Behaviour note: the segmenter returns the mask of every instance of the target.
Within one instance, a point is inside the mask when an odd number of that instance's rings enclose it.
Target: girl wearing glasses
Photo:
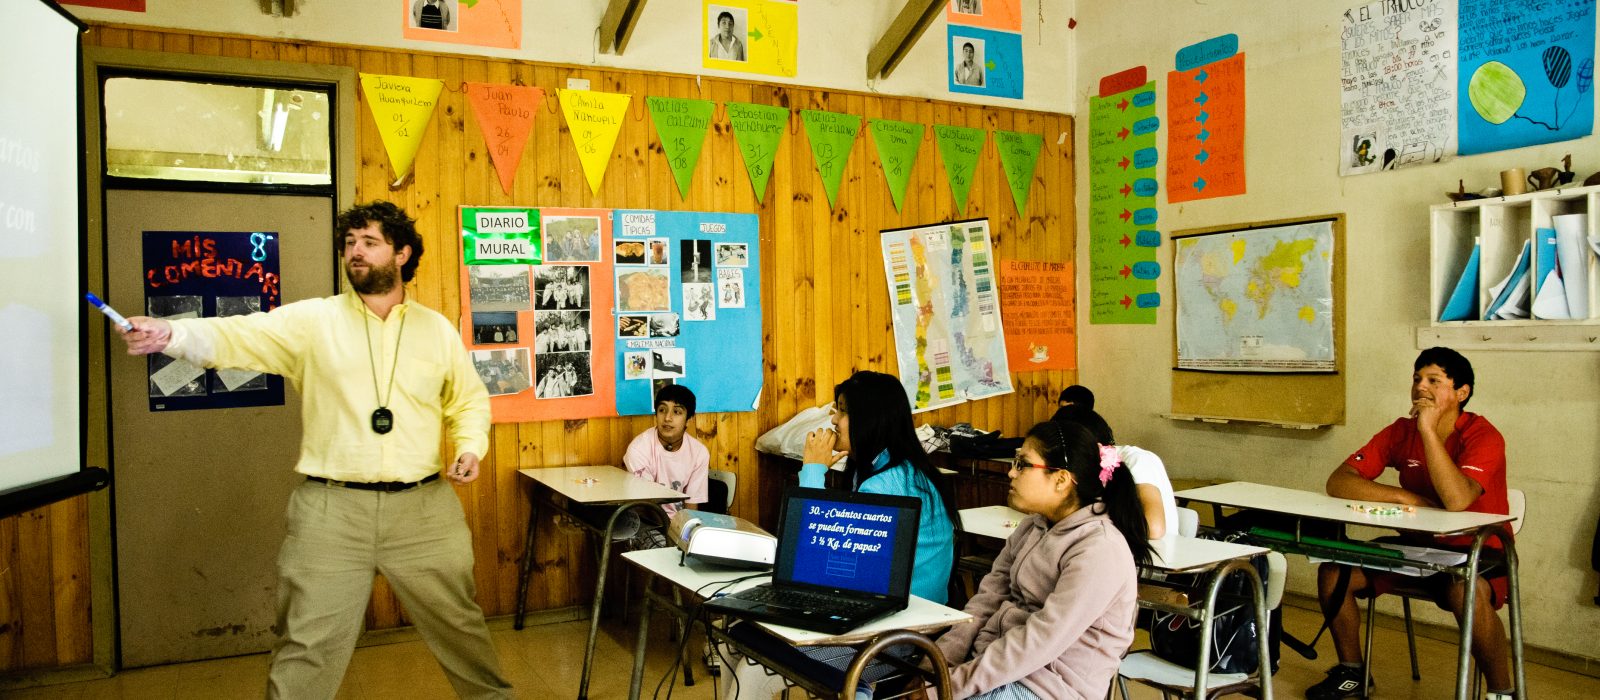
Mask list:
[[[965,608],[974,622],[955,627],[937,641],[951,667],[952,697],[991,700],[1036,700],[1040,698],[1103,697],[1133,639],[1138,566],[1149,564],[1151,555],[1145,521],[1133,480],[1112,446],[1100,445],[1085,428],[1072,423],[1044,422],[1030,430],[1009,473],[1008,505],[1029,515],[1021,521]]]

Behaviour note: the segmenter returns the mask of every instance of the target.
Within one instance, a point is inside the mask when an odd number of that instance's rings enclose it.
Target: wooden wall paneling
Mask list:
[[[694,424],[718,467],[732,469],[741,481],[734,508],[746,517],[761,520],[762,470],[751,447],[755,438],[803,408],[831,401],[832,385],[857,369],[898,371],[877,232],[882,229],[975,217],[991,219],[997,257],[1073,261],[1073,186],[1070,117],[766,84],[323,44],[95,26],[84,41],[88,45],[351,66],[361,72],[441,78],[447,85],[410,179],[397,188],[368,107],[357,107],[357,200],[390,199],[418,216],[428,252],[413,288],[419,300],[453,318],[459,313],[457,204],[640,208],[754,212],[761,220],[765,391],[755,412],[698,416]],[[87,506],[80,500],[52,507],[30,521],[14,518],[0,522],[0,627],[0,670],[86,662],[92,655],[88,615]],[[475,541],[480,600],[489,616],[511,613],[530,493],[517,467],[618,463],[629,439],[652,424],[649,416],[495,426],[483,478],[459,491]],[[1015,213],[991,137],[987,139],[966,214],[956,213],[931,126],[954,124],[1039,133],[1045,141],[1026,212]],[[538,85],[548,91],[511,194],[503,194],[462,90],[465,80]],[[589,193],[555,93],[569,75],[590,78],[596,90],[630,93],[634,100],[601,192]],[[688,199],[677,193],[643,101],[649,94],[712,99],[719,104]],[[594,573],[586,539],[544,517],[529,603],[533,610],[575,605],[585,600]],[[1015,374],[1017,394],[917,416],[919,422],[971,422],[1016,433],[1049,414],[1055,391],[1076,379],[1076,371]],[[763,203],[756,203],[723,106],[730,101],[778,105],[792,110]],[[852,148],[837,208],[830,211],[798,112],[803,107],[862,115],[863,131]],[[865,120],[876,117],[918,122],[927,127],[902,212],[893,209]],[[380,581],[367,619],[375,629],[405,621],[393,594]],[[22,618],[35,603],[43,604],[48,622]],[[32,565],[49,572],[46,577],[26,571]]]

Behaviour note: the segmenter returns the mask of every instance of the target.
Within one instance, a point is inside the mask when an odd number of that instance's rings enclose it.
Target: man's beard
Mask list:
[[[399,268],[392,260],[389,264],[380,266],[368,263],[364,271],[355,270],[350,263],[346,263],[346,272],[353,288],[357,293],[366,295],[385,294],[394,289],[399,280]]]

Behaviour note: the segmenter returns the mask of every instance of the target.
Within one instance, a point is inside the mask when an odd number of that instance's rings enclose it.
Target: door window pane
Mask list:
[[[235,85],[134,77],[117,77],[106,80],[103,91],[106,143],[106,175],[115,177],[255,184],[331,185],[331,119],[329,94],[323,91],[277,87]]]

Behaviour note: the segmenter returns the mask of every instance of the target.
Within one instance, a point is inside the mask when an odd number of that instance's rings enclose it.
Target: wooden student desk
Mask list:
[[[1205,600],[1200,607],[1142,598],[1138,601],[1141,607],[1185,615],[1200,622],[1199,646],[1193,684],[1189,689],[1197,698],[1203,695],[1200,689],[1215,689],[1216,684],[1209,681],[1210,641],[1220,587],[1229,574],[1236,571],[1245,572],[1249,579],[1258,630],[1268,630],[1268,616],[1264,588],[1249,559],[1268,550],[1264,547],[1189,537],[1175,537],[1157,546],[1149,569],[1140,571],[1140,581],[1160,584],[1167,574],[1208,573]],[[959,512],[963,530],[974,535],[1006,540],[1026,515],[1005,505],[965,509]],[[1259,687],[1263,700],[1272,700],[1270,649],[1263,643],[1259,647],[1259,680],[1244,682],[1238,685]],[[1170,693],[1181,689],[1136,678]]]
[[[1465,600],[1475,600],[1479,557],[1485,541],[1492,536],[1501,541],[1507,566],[1511,646],[1516,697],[1526,699],[1517,555],[1509,526],[1512,516],[1419,507],[1397,515],[1379,515],[1358,510],[1351,505],[1391,507],[1395,504],[1367,502],[1336,498],[1319,493],[1246,482],[1231,482],[1174,493],[1177,499],[1279,514],[1293,518],[1296,527],[1287,539],[1253,538],[1260,544],[1285,553],[1294,553],[1374,569],[1389,569],[1399,564],[1427,571],[1444,572],[1465,580]],[[1475,538],[1465,563],[1452,565],[1412,558],[1395,559],[1306,540],[1301,534],[1306,520],[1358,525],[1431,535],[1471,535]],[[1471,633],[1474,622],[1474,606],[1468,605],[1461,618],[1455,698],[1464,700],[1468,693]],[[1371,654],[1369,648],[1363,661],[1370,664]]]
[[[519,574],[514,629],[522,630],[526,611],[526,594],[536,558],[535,528],[541,507],[554,508],[557,512],[572,515],[571,505],[592,506],[614,506],[603,528],[598,528],[581,517],[572,516],[573,520],[597,536],[600,541],[599,562],[578,699],[586,698],[605,587],[614,527],[620,516],[631,509],[641,511],[641,528],[647,525],[646,518],[657,519],[664,525],[668,519],[661,504],[685,501],[689,496],[612,466],[577,466],[518,470],[521,475],[531,480],[535,488],[526,531],[523,558]]]
[[[647,601],[662,607],[689,623],[701,622],[708,635],[752,658],[817,697],[832,697],[843,692],[847,698],[854,698],[852,693],[829,687],[749,648],[714,625],[704,624],[704,616],[688,619],[701,600],[715,593],[732,593],[770,581],[770,574],[751,576],[751,572],[712,566],[690,560],[685,563],[678,547],[628,552],[621,556],[649,576],[667,581],[674,591],[671,595],[660,594],[645,586]],[[963,612],[912,595],[906,609],[870,622],[842,635],[831,635],[762,622],[756,624],[793,645],[867,645],[869,652],[881,642],[911,643],[927,651],[934,660],[937,675],[948,688],[948,672],[936,646],[922,634],[970,621],[970,616]],[[629,699],[637,700],[641,692],[649,618],[649,609],[640,613]],[[847,680],[857,678],[874,654],[863,652],[855,658],[846,674]],[[738,583],[723,584],[742,578]]]

